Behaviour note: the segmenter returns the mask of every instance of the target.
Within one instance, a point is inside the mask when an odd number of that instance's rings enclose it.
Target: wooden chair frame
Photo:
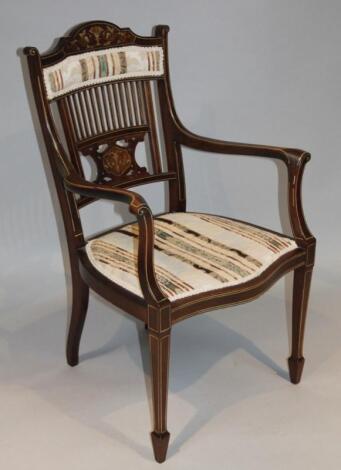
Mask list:
[[[264,292],[278,279],[289,271],[294,270],[293,308],[292,315],[292,348],[289,363],[290,379],[296,385],[300,380],[304,363],[303,350],[303,340],[308,298],[315,253],[315,239],[310,232],[304,218],[301,199],[301,183],[305,165],[310,159],[310,154],[302,150],[262,145],[243,144],[206,138],[196,135],[185,128],[178,117],[173,102],[169,76],[167,46],[168,26],[156,26],[152,37],[144,37],[137,35],[127,28],[122,29],[111,23],[100,20],[81,24],[72,30],[68,36],[61,38],[51,52],[41,55],[35,47],[25,48],[36,105],[62,212],[71,265],[73,296],[72,312],[67,341],[67,361],[72,366],[78,364],[80,339],[87,312],[89,293],[89,287],[116,306],[145,323],[148,330],[152,367],[154,426],[151,436],[156,460],[161,463],[165,460],[169,439],[166,420],[171,329],[172,325],[194,315],[220,307],[234,305],[254,299]],[[160,288],[156,278],[153,261],[154,234],[153,229],[153,215],[146,201],[137,193],[127,189],[127,187],[159,181],[168,181],[169,193],[169,212],[186,211],[185,184],[181,150],[182,146],[209,152],[230,155],[244,155],[278,159],[285,163],[288,176],[288,210],[294,239],[299,247],[284,255],[256,278],[236,286],[199,294],[170,302]],[[48,66],[76,53],[132,44],[146,46],[161,46],[164,51],[164,76],[156,78],[168,168],[167,172],[162,172],[159,160],[154,158],[154,175],[139,174],[111,185],[86,181],[75,156],[75,145],[63,106],[59,106],[69,152],[65,149],[57,130],[44,87],[43,68]],[[139,227],[138,254],[138,275],[144,298],[139,297],[114,283],[98,272],[88,260],[79,212],[84,205],[100,199],[124,202],[135,216]],[[156,156],[156,141],[154,119],[150,119],[148,130]],[[132,130],[127,128],[112,132],[104,138],[127,136]],[[147,100],[149,109],[152,114],[151,100]]]

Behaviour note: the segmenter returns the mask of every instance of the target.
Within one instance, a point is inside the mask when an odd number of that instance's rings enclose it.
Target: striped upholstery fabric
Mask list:
[[[292,239],[247,224],[222,217],[198,213],[169,213],[156,218],[154,222],[155,240],[154,251],[156,275],[161,289],[171,301],[199,293],[243,283],[258,276],[277,259],[286,253],[298,247]],[[96,269],[115,283],[142,297],[137,271],[137,245],[138,227],[136,223],[124,227],[88,242],[86,248],[89,259]]]
[[[126,78],[163,76],[163,48],[156,46],[149,47],[135,46],[127,46],[125,47],[113,48],[95,52],[89,52],[70,56],[52,66],[44,68],[44,81],[48,99],[50,100],[67,93],[88,86],[100,83],[113,81]]]

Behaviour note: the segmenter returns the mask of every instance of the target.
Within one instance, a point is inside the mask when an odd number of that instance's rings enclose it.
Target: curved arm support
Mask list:
[[[301,196],[302,177],[306,163],[311,159],[311,154],[303,150],[280,147],[262,145],[248,144],[211,139],[198,136],[185,129],[182,125],[179,128],[179,123],[174,122],[177,131],[176,133],[179,144],[203,151],[225,154],[251,156],[264,157],[278,159],[285,163],[288,171],[288,180],[289,188],[288,203],[289,215],[293,234],[298,244],[301,245],[311,244],[314,240],[305,220],[304,215]]]
[[[293,234],[298,245],[304,247],[308,247],[315,246],[315,240],[310,232],[305,220],[303,210],[301,196],[301,187],[302,177],[305,165],[309,161],[311,157],[309,153],[303,150],[273,146],[249,144],[219,140],[200,136],[188,130],[182,123],[177,114],[173,100],[169,74],[168,57],[168,37],[169,27],[165,25],[159,25],[155,27],[155,35],[163,39],[163,43],[165,52],[165,82],[159,84],[159,89],[168,106],[164,107],[163,112],[164,126],[166,126],[173,142],[177,145],[181,145],[202,151],[224,154],[265,157],[279,159],[287,165],[289,190],[288,205],[289,215]]]
[[[288,176],[288,207],[291,226],[296,243],[300,246],[306,249],[306,264],[311,266],[314,262],[316,240],[310,231],[305,220],[301,195],[302,181],[305,165],[310,159],[310,154],[304,152],[295,158],[291,158],[287,164]]]
[[[288,202],[288,208],[292,231],[296,241],[301,246],[315,242],[305,220],[303,209],[301,194],[302,180],[304,169],[306,164],[311,158],[311,154],[303,150],[280,147],[240,143],[224,141],[206,138],[198,136],[188,131],[183,127],[179,128],[177,124],[177,137],[180,144],[199,150],[224,154],[251,156],[264,157],[278,159],[285,163],[288,171],[288,183],[289,187]]]
[[[158,306],[162,303],[164,305],[169,302],[160,289],[156,278],[154,266],[154,232],[152,212],[143,197],[136,193],[125,189],[119,189],[93,183],[83,180],[77,176],[72,175],[64,179],[64,185],[67,190],[88,197],[118,201],[128,204],[130,212],[136,216],[139,228],[138,247],[138,272],[140,285],[145,299],[150,305]]]

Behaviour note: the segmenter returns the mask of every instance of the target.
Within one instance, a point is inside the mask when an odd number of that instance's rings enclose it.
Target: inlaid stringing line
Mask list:
[[[161,173],[161,162],[159,148],[158,137],[156,127],[154,111],[154,103],[150,81],[144,81],[143,84],[145,109],[147,122],[149,126],[149,134],[148,139],[151,152],[153,167],[155,173]]]

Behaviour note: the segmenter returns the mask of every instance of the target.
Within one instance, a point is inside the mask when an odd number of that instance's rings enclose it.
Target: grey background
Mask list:
[[[332,436],[341,423],[336,391],[340,391],[339,358],[341,252],[339,248],[341,221],[339,213],[341,164],[339,152],[341,112],[341,3],[337,0],[320,0],[148,1],[98,0],[94,2],[2,0],[0,21],[1,69],[0,120],[0,214],[0,364],[1,394],[6,432],[0,427],[1,460],[5,458],[6,468],[45,468],[52,454],[56,469],[73,461],[74,468],[88,468],[100,453],[103,470],[115,459],[133,468],[153,465],[147,433],[149,428],[143,376],[149,374],[143,334],[134,322],[95,297],[91,299],[89,320],[82,345],[85,360],[76,371],[65,367],[63,355],[68,301],[60,239],[24,83],[18,48],[31,44],[43,51],[73,24],[92,19],[107,19],[147,36],[154,24],[170,24],[170,58],[172,85],[177,111],[186,126],[199,134],[230,140],[298,147],[312,152],[312,161],[307,165],[303,187],[303,200],[307,222],[318,241],[316,266],[312,288],[306,346],[308,361],[305,371],[306,382],[295,397],[286,380],[287,328],[290,306],[290,281],[280,281],[270,292],[254,303],[196,318],[174,329],[174,366],[171,378],[173,448],[166,468],[183,468],[184,461],[203,468],[228,457],[232,468],[288,468],[289,462],[293,468],[322,468],[326,457],[330,468],[338,468],[341,454]],[[224,214],[287,232],[285,172],[281,165],[266,159],[215,155],[185,150],[184,155],[189,209]],[[128,216],[122,208],[113,210],[109,204],[98,204],[84,211],[86,232],[115,223]],[[164,189],[162,184],[140,189],[155,211],[164,209]],[[78,453],[72,451],[64,429],[76,437]],[[236,410],[246,398],[251,402],[248,409]],[[138,410],[138,426],[127,410]],[[217,386],[221,394],[209,399]],[[277,413],[279,409],[286,409],[285,417]],[[200,455],[208,439],[210,446]],[[139,343],[145,360],[141,363]],[[297,400],[309,405],[297,407]],[[292,434],[292,421],[298,434]]]

